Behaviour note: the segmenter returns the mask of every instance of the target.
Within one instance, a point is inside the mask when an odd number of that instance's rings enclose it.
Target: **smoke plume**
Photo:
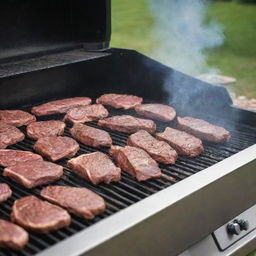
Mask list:
[[[206,21],[206,12],[210,2],[206,0],[148,0],[155,21],[153,28],[152,35],[159,44],[151,54],[154,58],[165,64],[185,73],[195,76],[204,73],[218,73],[217,69],[209,67],[207,64],[207,54],[206,50],[220,46],[224,41],[223,27],[215,21]]]

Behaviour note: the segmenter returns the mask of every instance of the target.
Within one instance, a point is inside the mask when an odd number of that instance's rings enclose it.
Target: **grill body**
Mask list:
[[[59,163],[65,166],[65,176],[56,184],[87,187],[97,192],[106,199],[108,206],[107,211],[91,221],[86,221],[74,216],[70,227],[45,235],[31,234],[30,244],[20,253],[1,250],[0,255],[33,255],[37,254],[42,256],[61,255],[176,255],[194,244],[237,215],[255,204],[256,184],[255,168],[256,164],[256,127],[256,115],[251,112],[234,108],[226,90],[220,87],[207,84],[165,66],[134,51],[114,49],[103,52],[85,52],[82,48],[53,55],[49,55],[38,58],[19,60],[0,66],[0,109],[23,109],[28,110],[31,106],[55,99],[76,96],[88,96],[94,99],[101,94],[112,92],[134,94],[142,97],[150,102],[167,103],[173,105],[181,116],[188,115],[201,118],[225,127],[232,132],[232,141],[217,145],[205,142],[205,153],[194,159],[180,157],[176,164],[171,166],[159,165],[164,173],[176,178],[175,183],[165,179],[155,180],[139,183],[124,172],[122,182],[115,184],[93,186],[72,174],[65,164],[65,160]],[[1,176],[0,180],[9,183],[14,191],[14,196],[0,207],[0,214],[8,220],[12,204],[15,199],[31,194],[39,195],[41,187],[31,190],[27,190],[12,181]],[[115,145],[125,145],[128,136],[117,132],[110,132]],[[33,140],[27,140],[11,147],[17,149],[32,150]],[[89,147],[81,145],[79,154],[97,151]],[[110,109],[111,115],[127,113],[135,115],[134,111],[127,112]],[[157,122],[158,130],[162,131],[167,124]],[[41,119],[61,119],[63,116],[53,116]],[[97,127],[96,122],[88,124]],[[69,136],[68,127],[64,133]],[[101,149],[106,153],[108,149]]]

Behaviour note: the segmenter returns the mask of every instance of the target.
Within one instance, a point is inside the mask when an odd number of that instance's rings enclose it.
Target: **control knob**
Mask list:
[[[239,235],[241,231],[241,229],[239,224],[235,222],[231,223],[230,222],[227,226],[227,232],[232,235]]]
[[[236,222],[239,224],[241,230],[247,231],[249,228],[249,222],[247,220],[241,219]]]

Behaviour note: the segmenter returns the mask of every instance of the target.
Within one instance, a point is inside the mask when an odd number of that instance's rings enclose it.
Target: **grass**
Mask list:
[[[223,74],[235,77],[238,82],[230,88],[240,95],[244,95],[250,98],[256,96],[256,9],[256,5],[251,4],[240,4],[232,2],[217,2],[209,8],[208,16],[217,20],[223,25],[226,38],[224,45],[219,48],[212,51],[209,54],[208,64],[221,70]],[[112,47],[128,48],[137,50],[149,56],[155,46],[157,48],[157,42],[152,40],[151,35],[151,29],[154,22],[147,5],[147,0],[112,0]]]
[[[211,52],[209,56],[209,64],[217,67],[224,72],[223,73],[237,78],[237,83],[231,88],[237,93],[241,95],[245,95],[248,97],[256,97],[256,14],[256,5],[230,3],[218,2],[213,5],[209,11],[209,16],[212,17],[217,18],[220,23],[224,25],[226,40],[223,46]]]
[[[112,37],[111,42],[113,47],[133,49],[137,50],[145,54],[149,54],[152,49],[157,45],[153,42],[150,37],[150,29],[153,23],[153,19],[147,6],[146,0],[112,0]]]

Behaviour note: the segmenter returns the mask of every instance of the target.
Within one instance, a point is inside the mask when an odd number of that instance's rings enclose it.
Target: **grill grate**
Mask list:
[[[181,155],[175,165],[169,165],[160,164],[163,173],[176,179],[172,181],[167,178],[162,178],[139,183],[127,173],[122,172],[122,179],[119,183],[103,184],[95,186],[73,174],[66,165],[64,160],[57,163],[64,166],[65,174],[61,179],[53,184],[71,186],[86,187],[94,191],[103,197],[107,203],[107,207],[106,211],[98,216],[93,220],[86,220],[72,215],[72,223],[70,227],[64,228],[46,235],[40,235],[30,232],[30,240],[25,249],[20,252],[15,252],[8,250],[0,249],[0,256],[25,256],[34,255],[39,252],[90,226],[99,221],[151,195],[184,179],[189,176],[202,170],[256,143],[256,139],[255,135],[256,129],[245,125],[234,123],[224,120],[219,120],[215,123],[226,127],[232,134],[232,138],[230,142],[221,144],[204,143],[205,147],[204,153],[198,157],[193,159]],[[27,189],[5,177],[0,176],[0,182],[4,182],[9,184],[13,191],[13,195],[7,202],[0,204],[0,217],[8,220],[10,215],[12,204],[17,199],[32,194],[38,196],[42,187],[38,187],[32,190]],[[125,146],[128,135],[118,132],[114,132],[104,128],[100,128],[109,132],[113,140],[113,145]],[[10,147],[13,149],[28,150],[32,152],[33,140],[26,138],[24,141]],[[137,116],[133,110],[126,111],[109,109],[111,115],[129,114]],[[78,154],[94,152],[99,150],[80,144],[81,149]],[[158,131],[161,131],[168,125],[161,122],[157,122]],[[62,119],[62,116],[43,117],[39,120],[56,119]],[[69,132],[70,124],[68,124],[64,135],[70,136]],[[97,128],[97,122],[92,122],[87,124]],[[107,148],[98,149],[105,153],[109,152]],[[205,116],[199,116],[207,120],[211,120],[211,117]],[[175,125],[171,122],[170,126]]]

